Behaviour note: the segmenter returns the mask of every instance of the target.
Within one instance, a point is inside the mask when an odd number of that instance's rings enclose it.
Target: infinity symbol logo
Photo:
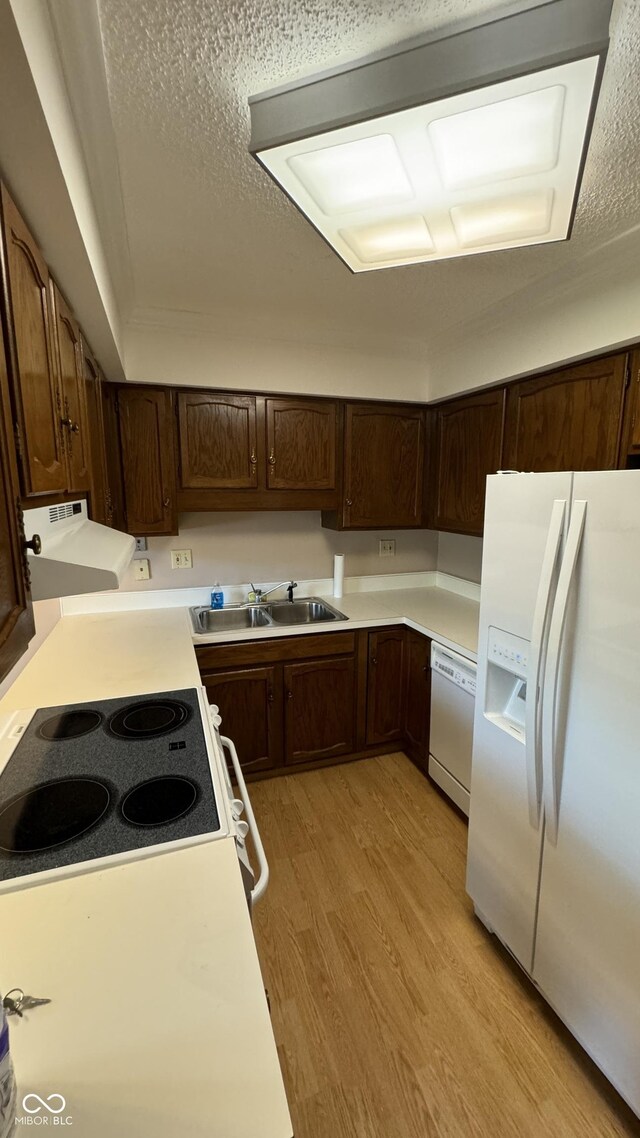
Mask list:
[[[23,1108],[27,1113],[32,1115],[37,1113],[43,1108],[52,1114],[60,1114],[66,1108],[66,1100],[62,1095],[54,1093],[48,1096],[46,1100],[34,1093],[28,1093],[24,1098],[22,1104]],[[27,1104],[30,1100],[36,1103],[32,1108]],[[62,1105],[57,1106],[51,1105],[55,1100]]]

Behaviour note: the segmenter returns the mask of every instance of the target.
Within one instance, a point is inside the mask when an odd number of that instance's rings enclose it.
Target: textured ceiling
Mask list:
[[[636,80],[640,45],[640,6],[636,0],[615,0],[610,53],[572,240],[568,243],[507,251],[353,277],[248,155],[249,121],[247,98],[253,93],[386,47],[425,30],[500,7],[494,0],[363,0],[136,0],[98,0],[128,239],[135,308],[179,311],[271,323],[275,332],[288,326],[330,332],[338,342],[431,345],[485,312],[498,311],[502,300],[530,287],[533,281],[548,278],[545,288],[553,289],[554,273],[578,272],[582,258],[635,224],[640,208],[640,86]]]

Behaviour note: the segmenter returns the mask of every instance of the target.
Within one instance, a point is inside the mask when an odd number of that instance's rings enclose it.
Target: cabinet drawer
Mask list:
[[[196,656],[201,672],[228,666],[269,662],[286,661],[335,655],[347,655],[355,652],[355,632],[338,632],[286,637],[270,640],[255,640],[235,643],[210,645],[196,648]]]

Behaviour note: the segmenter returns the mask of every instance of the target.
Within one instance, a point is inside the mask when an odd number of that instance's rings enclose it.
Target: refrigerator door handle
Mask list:
[[[540,737],[540,699],[545,637],[552,604],[552,582],[564,531],[567,501],[555,499],[553,505],[539,581],[531,634],[525,718],[525,743],[529,818],[531,826],[537,830],[540,824],[542,789],[542,771]]]
[[[583,500],[575,500],[572,505],[571,517],[563,559],[560,570],[555,602],[550,627],[543,690],[542,717],[542,750],[543,788],[545,819],[545,836],[553,845],[557,844],[559,812],[559,783],[557,766],[556,737],[557,699],[561,651],[565,628],[569,597],[583,537],[587,503]]]

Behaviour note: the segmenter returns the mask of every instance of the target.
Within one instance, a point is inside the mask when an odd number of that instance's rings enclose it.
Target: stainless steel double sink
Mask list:
[[[348,620],[346,616],[321,599],[310,597],[291,601],[285,600],[228,606],[222,609],[214,609],[204,606],[198,606],[190,609],[193,626],[196,633],[200,634],[272,627],[295,626]]]

